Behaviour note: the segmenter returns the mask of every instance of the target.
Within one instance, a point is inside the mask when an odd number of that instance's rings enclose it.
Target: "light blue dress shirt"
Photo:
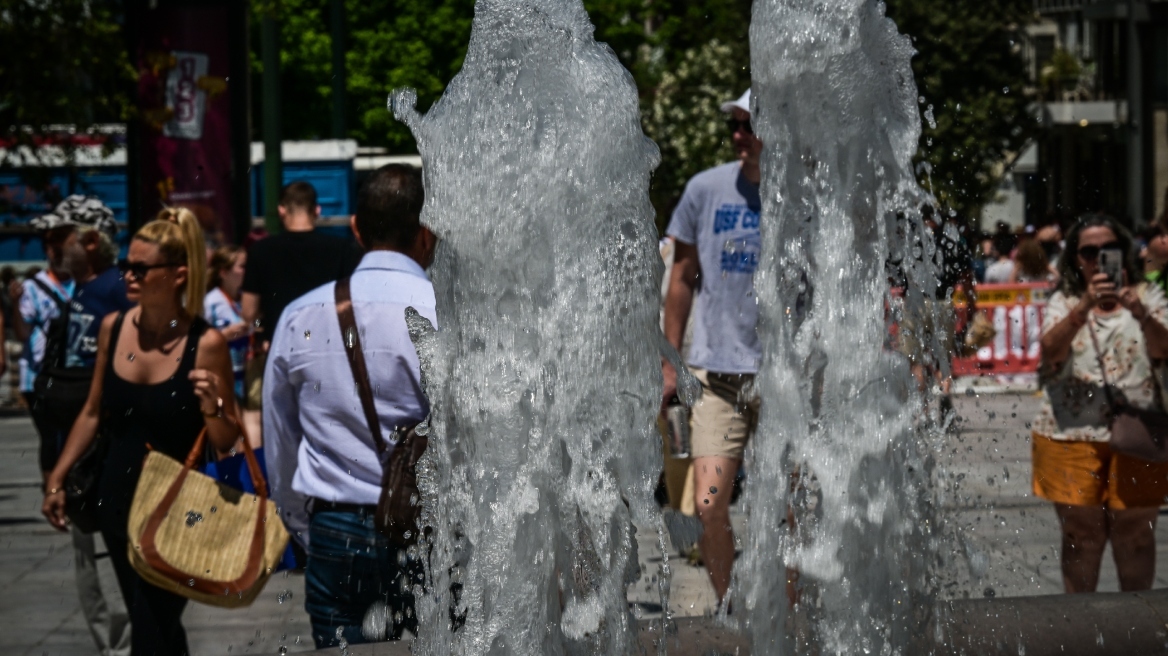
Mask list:
[[[263,384],[263,439],[271,498],[277,503],[289,532],[303,545],[308,545],[306,502],[310,496],[340,503],[375,505],[379,498],[383,469],[359,399],[341,337],[335,303],[335,283],[328,283],[302,296],[286,307],[273,334]],[[394,427],[416,424],[429,414],[428,404],[421,388],[419,362],[404,319],[407,306],[436,324],[434,291],[425,271],[408,256],[392,251],[367,252],[351,278],[351,293],[356,321],[370,376],[375,405],[385,440],[392,440]]]

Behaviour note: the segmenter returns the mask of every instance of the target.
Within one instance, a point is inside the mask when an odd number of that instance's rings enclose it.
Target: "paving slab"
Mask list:
[[[944,548],[957,555],[939,583],[942,600],[999,599],[1061,593],[1058,560],[1059,533],[1052,505],[1030,494],[1029,423],[1038,409],[1039,396],[1024,385],[963,385],[954,400],[960,419],[949,434],[937,439],[935,476],[945,491],[939,513],[948,540]],[[0,653],[59,656],[96,653],[76,601],[70,536],[52,530],[39,515],[41,498],[35,434],[27,416],[0,417],[0,590]],[[276,654],[282,645],[291,653],[311,651],[310,627],[303,606],[303,575],[280,573],[273,577],[254,605],[246,609],[224,610],[191,603],[183,617],[193,654]],[[714,596],[704,569],[686,562],[666,537],[665,555],[660,548],[656,527],[637,527],[642,578],[628,589],[634,615],[648,622],[662,611],[655,581],[667,554],[672,574],[670,608],[675,617],[694,622],[713,612]],[[1100,591],[1118,591],[1115,569],[1108,553],[1101,574]],[[98,560],[103,586],[109,596],[118,597],[108,558]],[[1161,522],[1157,528],[1158,562],[1168,562],[1168,527]],[[1168,567],[1160,567],[1155,587],[1168,589]],[[737,531],[741,531],[744,517],[736,506],[731,515]]]

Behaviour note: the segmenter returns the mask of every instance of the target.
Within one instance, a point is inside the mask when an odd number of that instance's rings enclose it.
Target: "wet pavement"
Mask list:
[[[993,393],[958,393],[954,401],[961,419],[950,434],[938,439],[937,476],[956,484],[941,507],[942,524],[949,528],[945,549],[964,555],[939,581],[943,598],[1039,595],[1061,593],[1057,524],[1051,505],[1030,495],[1028,423],[1037,410],[1038,398],[1022,386],[996,386]],[[95,653],[80,609],[74,584],[70,536],[55,531],[41,518],[35,435],[27,417],[0,417],[0,590],[0,654],[52,656]],[[303,611],[303,575],[278,573],[252,607],[228,611],[190,603],[184,617],[193,654],[275,654],[283,644],[290,653],[312,649],[307,618]],[[670,545],[672,578],[671,610],[679,617],[710,613],[714,598],[704,570],[685,561]],[[643,578],[630,588],[629,600],[638,616],[651,619],[661,611],[655,580],[662,562],[656,530],[640,526],[637,535]],[[1162,521],[1157,528],[1160,564],[1155,587],[1168,588],[1168,528]],[[1109,551],[1102,567],[1100,591],[1119,590]],[[108,559],[98,561],[107,595],[118,595]],[[735,523],[741,527],[742,513],[735,513]]]

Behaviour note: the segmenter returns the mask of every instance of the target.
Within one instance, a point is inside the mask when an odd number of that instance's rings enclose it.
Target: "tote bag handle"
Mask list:
[[[264,550],[264,511],[268,494],[266,482],[247,436],[246,429],[241,422],[236,421],[243,439],[244,455],[258,498],[256,519],[243,573],[234,581],[218,581],[180,570],[165,561],[157,549],[156,535],[165,517],[169,514],[188,475],[198,462],[206,439],[206,426],[200,432],[179,473],[171,484],[163,498],[148,518],[141,539],[141,548],[144,560],[155,570],[170,579],[188,584],[196,590],[210,594],[239,594],[251,588],[260,577]]]

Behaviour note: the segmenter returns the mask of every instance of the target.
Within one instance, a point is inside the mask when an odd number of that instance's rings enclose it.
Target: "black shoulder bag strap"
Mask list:
[[[59,307],[67,304],[66,300],[61,298],[60,293],[38,278],[33,277],[29,279],[48,294],[57,303]]]
[[[57,291],[40,279],[34,277],[29,279],[44,291],[55,303],[58,309],[58,316],[50,320],[43,328],[47,340],[45,353],[42,363],[42,371],[53,369],[61,370],[65,369],[65,354],[68,331],[69,316],[71,311],[69,299],[63,299]]]
[[[350,278],[346,277],[337,281],[335,285],[335,300],[343,344],[348,357],[352,374],[368,426],[375,442],[379,454],[384,454],[388,447],[384,438],[374,404],[370,380],[353,309],[350,286]]]

